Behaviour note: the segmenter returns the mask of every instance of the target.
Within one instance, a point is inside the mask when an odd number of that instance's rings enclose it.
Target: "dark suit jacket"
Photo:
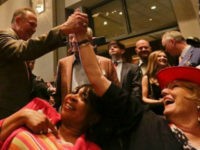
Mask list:
[[[11,29],[4,31],[0,31],[0,118],[3,118],[15,112],[29,102],[30,98],[31,87],[29,77],[28,71],[25,62],[27,60],[31,60],[35,59],[56,48],[63,45],[63,38],[61,34],[60,36],[59,28],[54,28],[46,35],[41,36],[37,38],[26,41],[20,40],[16,33]]]
[[[128,91],[129,94],[131,95],[132,99],[139,99],[140,101],[141,95],[141,82],[140,84],[141,76],[141,72],[140,67],[137,66],[137,65],[129,63],[124,63],[122,64],[121,77],[121,83],[120,83],[122,88]]]
[[[186,53],[182,59],[182,60],[179,64],[179,66],[191,66],[195,67],[199,65],[200,65],[200,48],[195,47],[191,46],[190,48]]]
[[[72,76],[73,64],[75,60],[75,56],[74,55],[70,55],[70,56],[60,59],[58,64],[56,82],[56,93],[55,100],[56,98],[56,103],[55,107],[58,108],[61,104],[61,102],[67,94],[71,93],[72,83]],[[103,74],[106,77],[116,85],[118,85],[119,87],[119,82],[117,76],[117,74],[111,60],[107,58],[101,56],[97,56],[97,59],[98,61]]]

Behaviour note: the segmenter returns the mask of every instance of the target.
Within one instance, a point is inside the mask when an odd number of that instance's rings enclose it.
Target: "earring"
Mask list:
[[[197,112],[200,113],[200,105],[197,105]],[[200,124],[200,116],[198,115],[197,119]]]

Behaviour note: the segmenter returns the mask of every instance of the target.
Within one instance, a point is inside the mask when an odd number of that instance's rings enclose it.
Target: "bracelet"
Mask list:
[[[87,39],[83,40],[79,42],[78,41],[78,46],[82,46],[80,45],[85,44],[91,42]]]
[[[83,43],[79,45],[79,48],[87,46],[91,44],[90,42],[85,42],[87,43]]]

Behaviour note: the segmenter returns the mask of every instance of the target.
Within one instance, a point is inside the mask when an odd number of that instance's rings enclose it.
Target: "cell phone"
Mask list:
[[[100,46],[106,44],[106,38],[103,36],[99,37],[93,37],[92,43],[94,44],[92,45]]]

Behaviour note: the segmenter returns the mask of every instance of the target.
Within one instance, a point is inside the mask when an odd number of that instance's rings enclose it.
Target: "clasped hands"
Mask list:
[[[67,21],[62,24],[60,29],[63,34],[67,35],[71,33],[83,33],[81,32],[85,33],[87,31],[88,21],[89,23],[88,19],[88,15],[84,13],[83,13],[78,9],[76,9],[75,12],[68,17]]]

